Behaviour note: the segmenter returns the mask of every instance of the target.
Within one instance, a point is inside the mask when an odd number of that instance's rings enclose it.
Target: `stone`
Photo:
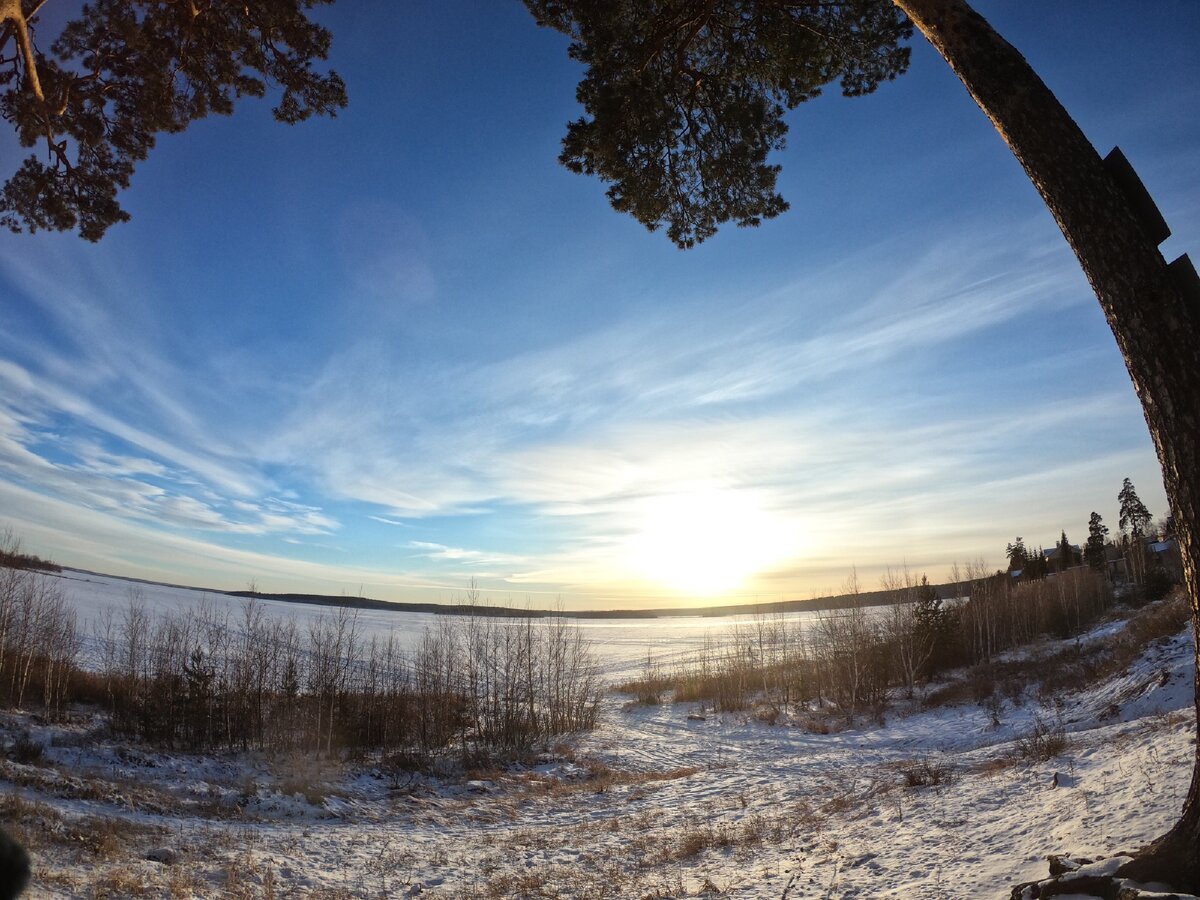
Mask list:
[[[153,848],[145,854],[145,859],[165,865],[173,865],[177,863],[179,859],[179,853],[172,848],[166,847]]]
[[[1091,864],[1094,860],[1083,858],[1075,858],[1059,854],[1053,854],[1047,857],[1049,865],[1049,873],[1051,877],[1056,877],[1063,874],[1077,870],[1082,866]]]

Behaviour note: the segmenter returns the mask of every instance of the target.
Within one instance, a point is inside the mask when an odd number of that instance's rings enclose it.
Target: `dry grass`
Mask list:
[[[768,817],[760,814],[735,822],[716,822],[692,824],[676,837],[665,849],[661,862],[678,862],[690,859],[710,850],[757,847],[767,843],[779,843],[792,833],[794,824],[781,816]]]
[[[546,873],[541,871],[517,873],[505,873],[494,877],[487,883],[485,896],[496,899],[517,897],[526,898],[549,898],[559,896],[558,892],[551,889],[547,883]]]
[[[1124,631],[1134,646],[1139,648],[1160,639],[1173,636],[1183,629],[1190,621],[1190,609],[1182,589],[1178,589],[1162,601],[1149,605],[1139,610],[1126,624]]]
[[[957,780],[958,774],[957,770],[951,765],[928,758],[902,763],[898,766],[905,787],[910,788],[947,785]]]
[[[295,754],[274,762],[271,768],[276,774],[274,788],[286,796],[302,795],[309,804],[320,807],[333,792],[331,782],[341,774],[341,766],[329,760],[316,760],[310,756]]]
[[[129,897],[160,896],[161,886],[153,879],[148,878],[144,872],[132,870],[125,867],[113,867],[99,874],[89,883],[90,897],[94,900],[118,900]]]
[[[0,818],[14,838],[29,850],[34,860],[33,884],[44,889],[59,888],[71,895],[93,898],[157,897],[190,898],[204,893],[197,871],[188,864],[165,866],[140,862],[146,851],[172,836],[169,829],[114,817],[96,816],[68,817],[44,803],[28,801],[14,793],[0,798]]]
[[[796,721],[797,726],[810,733],[825,735],[837,733],[844,731],[848,724],[844,714],[830,710],[812,711],[810,710],[801,715]]]
[[[1060,755],[1068,749],[1069,743],[1064,726],[1060,723],[1053,723],[1043,719],[1039,716],[1035,716],[1034,722],[1029,731],[1017,738],[1014,745],[1015,752],[1021,759],[1032,762],[1042,762],[1050,760]]]
[[[12,786],[28,788],[42,795],[69,800],[97,801],[121,809],[143,813],[176,814],[183,812],[202,817],[222,820],[245,818],[244,810],[213,786],[209,796],[195,797],[178,794],[150,784],[146,780],[130,776],[76,774],[59,767],[65,764],[22,765],[0,758],[0,780]]]
[[[588,758],[578,762],[584,771],[581,776],[574,778],[550,778],[528,773],[507,780],[516,785],[519,796],[529,796],[560,797],[582,792],[605,793],[614,787],[644,785],[690,777],[701,770],[692,766],[660,771],[633,771],[616,769],[599,760]]]
[[[165,891],[172,900],[189,900],[193,897],[204,892],[205,883],[197,869],[189,865],[174,865],[167,868],[165,874]]]
[[[963,773],[969,775],[977,775],[985,777],[990,777],[1011,769],[1019,764],[1020,758],[1015,754],[1001,754],[996,756],[986,758],[976,763],[964,767]]]
[[[226,860],[221,878],[223,882],[222,896],[231,900],[274,900],[277,892],[276,878],[273,866],[270,861],[262,861],[247,852],[243,851]]]
[[[36,855],[52,856],[56,861],[94,864],[128,857],[134,849],[145,846],[166,834],[166,829],[112,817],[90,816],[68,819],[45,803],[27,801],[15,792],[0,798],[0,818],[14,838]]]

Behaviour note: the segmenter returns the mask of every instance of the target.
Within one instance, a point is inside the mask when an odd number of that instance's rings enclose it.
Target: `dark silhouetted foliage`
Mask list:
[[[685,248],[711,237],[722,223],[755,226],[789,208],[775,188],[779,166],[767,163],[769,154],[785,145],[785,111],[819,95],[823,87],[838,80],[844,96],[866,95],[907,69],[910,50],[900,44],[913,33],[907,18],[886,0],[799,4],[743,0],[681,4],[653,0],[525,0],[539,23],[571,36],[570,56],[588,67],[576,93],[586,115],[569,124],[560,159],[571,171],[598,176],[610,185],[607,194],[615,209],[629,213],[650,230],[665,226],[669,239]]]
[[[76,230],[87,240],[98,240],[112,224],[129,219],[116,196],[129,184],[136,165],[146,158],[160,134],[183,132],[192,122],[212,114],[230,115],[238,98],[264,96],[271,87],[282,90],[273,114],[280,122],[297,123],[314,114],[333,115],[346,104],[345,86],[336,72],[317,73],[312,64],[328,56],[330,32],[308,19],[309,9],[333,0],[183,0],[95,0],[81,8],[47,47],[35,43],[42,4],[6,4],[0,49],[7,66],[0,74],[0,112],[13,126],[23,147],[43,146],[44,153],[27,155],[0,191],[0,222],[13,230]]]

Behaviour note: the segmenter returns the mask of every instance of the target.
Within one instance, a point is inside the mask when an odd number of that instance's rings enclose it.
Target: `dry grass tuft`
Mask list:
[[[558,897],[557,892],[552,892],[548,885],[545,872],[524,872],[522,873],[506,873],[493,877],[486,885],[486,897],[499,899],[515,897],[530,898]]]
[[[578,762],[584,771],[581,776],[574,778],[553,778],[527,773],[510,780],[517,785],[518,795],[532,795],[548,797],[559,797],[582,792],[605,793],[614,787],[643,785],[689,777],[701,771],[694,767],[680,767],[672,770],[639,772],[613,768],[603,761],[592,758],[587,758]]]
[[[957,778],[958,774],[954,767],[948,764],[935,761],[929,758],[903,763],[899,767],[905,787],[910,788],[946,785],[953,783]]]
[[[119,900],[130,897],[159,896],[161,887],[143,872],[123,867],[113,867],[97,875],[88,886],[90,890],[89,895],[93,900]]]
[[[1039,716],[1035,716],[1034,722],[1030,730],[1015,740],[1014,750],[1020,759],[1033,762],[1043,762],[1055,758],[1067,750],[1069,743],[1064,726],[1060,723],[1050,723]]]
[[[1177,590],[1161,602],[1149,605],[1139,610],[1126,624],[1124,632],[1135,647],[1140,648],[1157,640],[1177,635],[1190,621],[1190,610],[1185,596],[1182,590]]]

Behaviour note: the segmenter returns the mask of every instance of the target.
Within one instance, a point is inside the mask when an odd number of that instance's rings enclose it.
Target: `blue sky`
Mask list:
[[[853,565],[868,588],[884,566],[906,566],[940,581],[955,560],[1001,565],[1007,541],[1083,540],[1092,509],[1115,529],[1120,479],[1130,477],[1155,516],[1167,512],[1157,462],[1119,353],[1082,274],[1030,183],[943,61],[917,38],[910,73],[863,100],[824,96],[793,113],[781,184],[793,210],[755,230],[730,229],[687,253],[608,208],[601,183],[565,172],[555,161],[579,75],[560,36],[542,30],[513,2],[343,3],[325,13],[352,105],[335,120],[280,127],[260,102],[162,141],[123,199],[133,218],[94,246],[68,235],[0,235],[0,520],[34,550],[71,566],[221,588],[363,594],[388,599],[455,600],[474,578],[492,601],[606,607],[802,597],[838,589]],[[1173,226],[1166,254],[1200,253],[1200,9],[1194,2],[1013,2],[977,6],[1028,58],[1103,153],[1120,143]]]

